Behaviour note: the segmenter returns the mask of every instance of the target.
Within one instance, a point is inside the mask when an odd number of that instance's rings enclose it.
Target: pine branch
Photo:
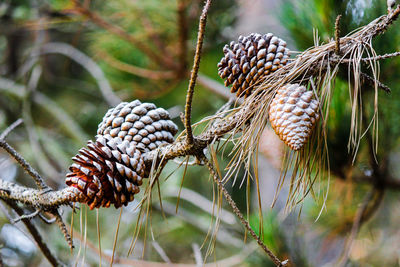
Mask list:
[[[207,18],[208,10],[211,4],[211,0],[207,0],[204,6],[202,13],[200,17],[199,27],[197,41],[196,50],[195,54],[193,67],[191,73],[191,75],[187,92],[185,108],[185,127],[187,135],[187,142],[189,145],[193,144],[193,135],[191,125],[191,113],[193,96],[199,68],[200,65],[201,53],[203,43],[206,24]]]
[[[2,148],[16,160],[23,168],[34,180],[39,189],[46,190],[50,189],[48,187],[43,180],[41,176],[26,160],[12,147],[3,139],[0,139],[0,147]]]
[[[52,266],[67,266],[59,260],[50,250],[36,227],[29,218],[21,218],[22,221],[36,242],[38,246],[43,253],[43,254],[48,260]],[[18,206],[13,200],[9,199],[3,198],[0,192],[0,198],[8,205],[14,210],[15,210],[18,215],[22,217],[24,216],[24,212],[23,209]]]
[[[375,86],[375,82],[377,85],[377,86],[387,93],[389,94],[391,93],[391,89],[387,86],[381,82],[375,79],[367,74],[361,72],[360,74],[362,79],[368,82],[370,85]]]
[[[4,130],[0,136],[0,140],[4,140],[11,131],[12,131],[21,124],[23,123],[23,121],[21,118],[17,120]]]
[[[38,209],[45,211],[53,211],[58,207],[62,205],[69,205],[69,202],[77,201],[76,195],[74,192],[73,188],[68,187],[58,191],[45,191],[26,187],[0,179],[0,198],[12,200],[17,201],[33,208]]]
[[[242,224],[250,234],[257,242],[260,246],[270,258],[276,266],[285,266],[289,262],[288,260],[280,261],[278,257],[274,255],[272,251],[264,244],[260,238],[254,231],[251,227],[249,223],[244,217],[236,205],[236,204],[228,192],[225,188],[222,182],[214,168],[213,164],[206,158],[204,154],[200,154],[199,159],[203,161],[209,170],[210,173],[218,187],[222,192],[229,205],[232,207],[233,211],[239,219]]]

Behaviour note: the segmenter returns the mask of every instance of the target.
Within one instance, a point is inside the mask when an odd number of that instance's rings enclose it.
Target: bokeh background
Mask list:
[[[108,109],[120,101],[139,99],[166,108],[181,131],[183,126],[179,117],[183,109],[197,33],[198,22],[203,0],[117,0],[113,1],[19,0],[2,0],[0,4],[0,129],[4,129],[18,118],[24,118],[24,123],[9,135],[8,140],[46,179],[54,189],[64,187],[64,177],[73,156],[96,132],[97,126]],[[278,182],[284,146],[270,129],[265,130],[260,141],[258,170],[260,178],[259,189],[251,181],[249,217],[253,229],[259,229],[262,221],[264,242],[281,258],[289,258],[292,266],[337,266],[347,252],[349,259],[347,266],[400,266],[400,207],[399,202],[400,180],[399,156],[400,110],[400,60],[394,58],[381,61],[380,80],[392,89],[391,95],[379,91],[379,138],[376,158],[372,150],[373,136],[370,131],[363,137],[357,156],[347,151],[351,109],[349,98],[348,71],[343,69],[336,80],[328,124],[328,147],[330,163],[330,177],[317,182],[315,197],[309,196],[293,212],[285,212],[286,186],[280,193],[276,205],[271,208]],[[200,166],[190,166],[186,169],[171,161],[161,176],[162,209],[156,192],[149,215],[141,219],[144,225],[132,254],[127,256],[138,217],[137,201],[123,209],[115,254],[115,266],[153,266],[151,262],[195,264],[199,257],[209,263],[220,266],[273,266],[271,262],[245,233],[243,228],[224,202],[221,213],[216,217],[216,201],[218,194],[206,169]],[[253,32],[264,33],[271,32],[285,40],[292,51],[301,51],[313,45],[317,38],[321,44],[332,40],[336,16],[342,14],[340,26],[343,35],[386,13],[386,0],[213,0],[208,19],[199,78],[193,105],[193,123],[215,113],[231,96],[218,76],[217,69],[224,44]],[[69,226],[73,220],[75,250],[71,253],[58,227],[33,219],[50,248],[68,265],[97,266],[100,260],[96,219],[97,213],[82,206],[73,217],[70,208],[64,208],[63,216]],[[4,266],[45,266],[49,265],[21,223],[11,224],[8,218],[17,216],[2,203],[0,217],[0,254]],[[120,211],[110,208],[98,210],[103,264],[109,265]],[[34,183],[4,151],[0,151],[0,178],[33,187]],[[379,55],[400,50],[400,29],[395,24],[386,34],[378,37],[373,44]],[[365,84],[363,88],[363,124],[365,130],[373,111],[374,89]],[[369,192],[373,192],[350,250],[346,247],[357,213]],[[227,187],[243,213],[247,214],[246,185],[234,184]],[[261,191],[263,221],[260,218],[256,189]],[[227,152],[219,158],[221,166],[226,166],[230,158]],[[182,185],[179,206],[176,210],[179,191]],[[324,202],[324,193],[330,190]]]

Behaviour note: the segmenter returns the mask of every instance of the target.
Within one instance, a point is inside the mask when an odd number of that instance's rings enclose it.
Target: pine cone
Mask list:
[[[225,55],[218,64],[218,73],[221,78],[225,79],[225,86],[228,86],[232,84],[231,92],[236,93],[238,97],[242,96],[244,91],[245,97],[249,96],[253,90],[253,86],[259,82],[261,78],[285,65],[290,55],[289,51],[286,47],[286,42],[270,33],[262,35],[255,33],[253,33],[246,37],[240,36],[237,43],[233,41],[228,45],[224,46],[223,51]]]
[[[82,148],[77,155],[73,158],[74,164],[69,168],[71,173],[67,173],[66,184],[73,188],[79,202],[83,202],[89,205],[90,209],[101,207],[109,207],[111,203],[117,208],[122,206],[133,200],[135,195],[140,191],[139,187],[142,183],[145,167],[140,151],[134,146],[130,145],[128,141],[122,141],[121,138],[114,138],[107,134],[103,136],[98,135],[95,142],[89,141],[86,148]]]
[[[309,138],[316,123],[319,118],[318,108],[319,102],[313,98],[313,91],[307,91],[305,87],[298,84],[288,84],[279,89],[271,103],[269,109],[269,119],[272,127],[281,140],[293,150],[300,150]]]
[[[135,147],[143,152],[147,152],[152,150],[163,144],[172,143],[174,140],[174,136],[178,130],[177,126],[171,121],[168,112],[162,108],[157,108],[153,103],[141,103],[138,99],[129,103],[123,102],[114,108],[109,109],[104,117],[102,122],[99,124],[97,133],[100,135],[104,135],[109,134],[113,137],[118,137],[125,141],[129,141],[130,145]]]

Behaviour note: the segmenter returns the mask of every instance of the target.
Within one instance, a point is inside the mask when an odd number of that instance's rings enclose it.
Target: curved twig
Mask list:
[[[2,140],[6,138],[8,134],[12,131],[22,123],[23,123],[23,119],[20,118],[14,122],[8,127],[4,130],[0,136],[0,140]]]

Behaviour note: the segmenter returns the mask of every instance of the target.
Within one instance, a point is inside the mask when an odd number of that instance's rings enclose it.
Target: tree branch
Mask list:
[[[12,147],[4,140],[0,140],[0,147],[2,148],[16,160],[23,168],[34,180],[39,189],[45,190],[50,188],[48,188],[48,187],[43,180],[43,179],[39,174],[22,156]]]
[[[191,145],[193,142],[193,135],[191,125],[191,112],[193,96],[197,77],[200,64],[201,54],[207,18],[208,10],[211,4],[211,0],[207,0],[204,6],[202,13],[200,17],[199,27],[197,41],[196,49],[193,66],[187,92],[185,108],[185,126],[187,137],[187,143]]]
[[[21,118],[19,119],[14,122],[8,127],[4,130],[0,136],[0,140],[4,140],[11,131],[12,131],[22,123],[23,123],[23,121]]]
[[[375,84],[376,83],[378,87],[382,89],[384,91],[389,94],[391,93],[391,89],[387,86],[381,82],[377,80],[365,73],[361,72],[360,75],[363,80],[367,81],[370,85],[374,86]]]
[[[29,188],[22,186],[9,182],[0,179],[0,198],[5,199],[14,200],[22,203],[28,206],[45,211],[52,211],[56,208],[61,205],[67,205],[71,202],[77,201],[78,199],[76,193],[72,187],[68,187],[58,191],[47,191],[47,192],[40,190]]]
[[[278,257],[274,255],[272,251],[268,249],[268,248],[257,235],[251,227],[248,221],[244,217],[243,215],[237,207],[234,201],[231,197],[229,193],[228,193],[214,168],[213,164],[206,158],[204,154],[200,154],[199,157],[205,164],[209,170],[212,177],[214,181],[218,186],[218,187],[222,192],[229,205],[232,207],[233,211],[239,219],[246,229],[270,258],[276,266],[284,266],[289,262],[286,260],[281,262]]]
[[[43,253],[43,254],[48,260],[52,266],[65,266],[50,250],[47,245],[45,241],[43,240],[41,235],[38,230],[33,224],[31,220],[27,218],[22,218],[22,221],[36,242],[38,246]],[[24,213],[24,212],[14,201],[9,199],[4,198],[2,197],[0,192],[0,198],[8,205],[14,210],[16,211],[19,216],[23,217]]]

